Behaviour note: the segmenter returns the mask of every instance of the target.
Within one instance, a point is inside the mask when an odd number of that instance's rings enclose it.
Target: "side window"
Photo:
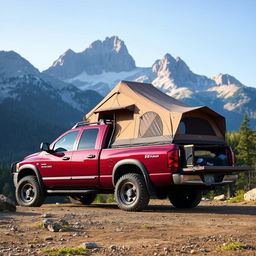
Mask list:
[[[98,128],[93,128],[91,129],[86,129],[84,130],[82,135],[78,146],[78,150],[95,149],[96,143],[97,138],[99,130]]]
[[[77,136],[78,135],[78,131],[73,131],[75,132],[71,132],[65,135],[56,142],[54,146],[54,151],[57,152],[72,151],[73,149],[74,144]]]

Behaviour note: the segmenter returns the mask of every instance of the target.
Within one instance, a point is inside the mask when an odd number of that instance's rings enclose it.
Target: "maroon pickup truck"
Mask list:
[[[41,143],[41,152],[28,156],[22,161],[13,166],[14,183],[16,188],[16,198],[19,205],[24,206],[38,206],[42,205],[46,197],[52,195],[67,195],[83,204],[87,205],[93,202],[98,193],[114,194],[119,208],[129,211],[138,211],[144,209],[148,204],[151,196],[163,199],[167,197],[176,208],[191,208],[197,206],[201,199],[201,193],[203,189],[211,189],[220,185],[230,184],[236,181],[237,175],[233,172],[247,170],[242,167],[234,167],[234,154],[228,145],[211,143],[205,144],[174,144],[126,147],[110,147],[110,141],[113,137],[114,123],[102,120],[94,124],[81,122],[58,138],[52,143]]]

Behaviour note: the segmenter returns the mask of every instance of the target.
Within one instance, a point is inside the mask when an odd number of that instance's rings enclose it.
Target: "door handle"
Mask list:
[[[86,157],[91,159],[96,157],[96,155],[92,154],[91,154]]]
[[[70,157],[63,157],[62,160],[70,160]]]

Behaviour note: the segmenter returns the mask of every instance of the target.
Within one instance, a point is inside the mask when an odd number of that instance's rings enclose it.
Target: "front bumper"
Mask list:
[[[15,187],[17,187],[18,179],[18,172],[14,172],[12,173],[13,177],[13,182]]]
[[[14,161],[11,165],[10,169],[11,173],[12,173],[14,186],[16,187],[18,182],[18,172],[16,171],[16,167],[17,163],[19,163],[17,160],[15,163]]]
[[[231,174],[227,175],[223,175],[223,178],[220,180],[215,180],[210,182],[205,180],[204,177],[205,176],[199,175],[179,174],[173,174],[173,180],[174,184],[180,185],[184,184],[185,185],[207,185],[205,186],[214,185],[231,184],[235,182],[237,180],[238,176],[239,175]]]

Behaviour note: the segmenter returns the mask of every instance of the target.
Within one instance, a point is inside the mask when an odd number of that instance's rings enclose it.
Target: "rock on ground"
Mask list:
[[[215,195],[214,200],[219,201],[224,201],[225,199],[225,195],[223,194],[221,195],[216,196]]]
[[[89,242],[81,244],[81,246],[82,248],[91,249],[99,248],[99,246],[94,242]]]
[[[244,199],[247,201],[256,201],[256,188],[253,189],[249,191],[244,194]]]
[[[8,211],[15,212],[16,210],[16,206],[14,202],[12,200],[1,194],[0,195],[0,211]]]

